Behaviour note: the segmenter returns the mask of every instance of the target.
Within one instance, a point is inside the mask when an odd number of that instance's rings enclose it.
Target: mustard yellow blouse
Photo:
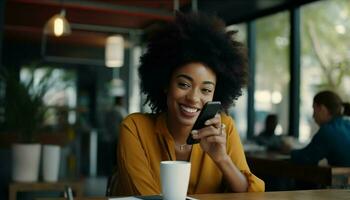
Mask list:
[[[161,193],[160,182],[160,161],[167,160],[176,160],[174,141],[166,126],[165,114],[144,114],[136,113],[130,115],[122,122],[117,151],[117,182],[112,190],[112,195],[121,195],[125,196],[130,195],[153,195]],[[190,155],[191,169],[190,180],[187,194],[213,193],[224,192],[226,187],[222,174],[210,157],[202,150],[199,144],[194,144]],[[248,192],[260,192],[264,191],[264,182],[251,173],[246,160],[241,142],[232,118],[222,113],[222,123],[226,124],[227,138],[227,152],[233,162],[247,178],[249,183]]]

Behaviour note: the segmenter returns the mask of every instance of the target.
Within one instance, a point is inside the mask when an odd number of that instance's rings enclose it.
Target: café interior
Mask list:
[[[350,196],[350,167],[334,167],[321,163],[317,166],[299,166],[289,162],[289,155],[281,151],[271,151],[253,139],[264,130],[266,116],[273,114],[278,117],[275,134],[284,139],[294,148],[301,148],[308,144],[318,128],[312,117],[312,99],[317,92],[324,89],[335,91],[349,102],[350,64],[350,24],[350,0],[140,0],[0,0],[0,179],[0,199],[33,199],[62,197],[65,186],[69,185],[76,196],[93,197],[102,197],[106,195],[107,182],[113,170],[110,157],[116,156],[111,152],[115,138],[109,134],[107,113],[113,109],[116,99],[120,100],[125,113],[150,112],[149,106],[144,104],[145,97],[140,91],[138,72],[139,58],[145,52],[147,37],[158,25],[173,19],[176,10],[186,13],[196,11],[217,15],[225,21],[228,31],[237,31],[235,37],[247,46],[249,61],[249,82],[242,95],[228,111],[236,123],[251,171],[265,181],[266,191],[292,191],[300,189],[346,189],[342,194]],[[40,168],[34,180],[21,182],[14,179],[14,145],[23,141],[33,142],[33,138],[41,145]],[[55,180],[47,181],[44,163],[53,163],[53,161],[44,161],[44,150],[58,145],[58,174]],[[33,109],[45,109],[40,121],[34,117]],[[9,101],[18,109],[8,109]],[[34,98],[39,99],[40,105],[33,103]]]

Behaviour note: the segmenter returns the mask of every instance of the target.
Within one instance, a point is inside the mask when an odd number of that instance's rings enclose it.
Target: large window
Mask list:
[[[239,132],[241,139],[246,139],[247,135],[247,91],[244,87],[242,96],[238,98],[233,107],[232,106],[229,110],[230,115],[234,118],[238,132]],[[247,29],[246,24],[239,24],[235,25],[232,25],[227,27],[227,31],[238,31],[234,36],[237,40],[244,43],[245,44],[247,43],[246,39],[247,35]]]
[[[129,83],[131,88],[129,96],[129,102],[130,100],[129,107],[129,113],[131,113],[140,112],[141,108],[141,97],[140,92],[141,94],[140,87],[140,79],[138,75],[138,70],[140,63],[140,58],[142,53],[142,49],[140,46],[136,46],[131,49],[132,53],[132,60],[130,66],[130,73],[129,77],[131,80]]]
[[[347,102],[350,98],[350,92],[349,88],[350,82],[350,25],[350,4],[349,0],[334,0],[330,1],[320,1],[301,7],[302,36],[301,34],[302,46],[301,69],[301,84],[300,88],[301,94],[300,125],[300,140],[305,141],[309,140],[315,132],[317,128],[312,117],[312,106],[313,96],[318,92],[325,89],[335,91]]]
[[[288,130],[289,86],[290,77],[289,64],[289,46],[290,31],[289,14],[287,11],[256,20],[256,63],[255,86],[255,92],[254,96],[255,102],[255,135],[259,134],[264,129],[264,120],[268,114],[277,114],[279,119],[279,124],[277,127],[276,134],[286,134]]]

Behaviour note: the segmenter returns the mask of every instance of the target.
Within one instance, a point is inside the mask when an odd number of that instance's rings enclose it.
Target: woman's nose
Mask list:
[[[186,98],[187,100],[192,102],[195,103],[199,102],[201,97],[200,98],[200,94],[198,90],[194,89],[190,91],[189,91],[186,96]]]

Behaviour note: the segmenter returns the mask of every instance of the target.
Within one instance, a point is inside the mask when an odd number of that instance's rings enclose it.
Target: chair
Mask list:
[[[113,190],[116,186],[115,183],[116,185],[118,174],[116,168],[116,166],[113,171],[112,176],[111,174],[108,178],[106,190],[106,197],[113,196],[112,194]]]
[[[350,188],[350,167],[330,167],[332,179],[331,187],[334,188]]]

